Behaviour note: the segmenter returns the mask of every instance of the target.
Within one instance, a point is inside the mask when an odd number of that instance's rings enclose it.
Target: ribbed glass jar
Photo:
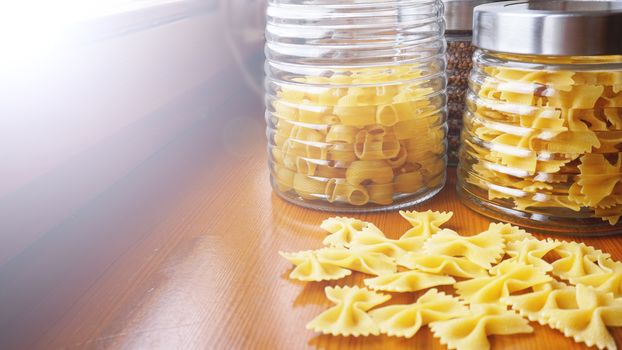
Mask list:
[[[269,163],[272,185],[276,193],[287,200],[306,207],[332,211],[373,211],[410,206],[431,197],[444,186],[446,166],[446,94],[444,25],[441,0],[361,0],[355,1],[333,0],[271,0],[268,5],[266,35],[266,111]]]
[[[487,215],[544,231],[581,235],[619,233],[622,225],[618,224],[622,209],[622,56],[556,56],[505,54],[479,49],[475,52],[462,136],[458,189],[465,203],[472,208]]]

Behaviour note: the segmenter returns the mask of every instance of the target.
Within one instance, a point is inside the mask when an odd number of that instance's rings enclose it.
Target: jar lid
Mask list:
[[[474,11],[473,24],[473,44],[480,48],[507,53],[545,55],[611,55],[622,54],[622,2],[600,1],[554,0],[556,1],[508,1],[477,6]]]
[[[446,25],[446,31],[466,31],[471,32],[473,27],[473,9],[477,6],[488,3],[501,1],[503,0],[442,0],[444,7],[444,14]]]

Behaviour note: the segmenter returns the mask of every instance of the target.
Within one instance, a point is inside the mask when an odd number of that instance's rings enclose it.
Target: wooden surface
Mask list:
[[[272,193],[268,181],[261,103],[254,98],[241,105],[233,99],[196,123],[129,174],[55,226],[0,267],[0,347],[9,349],[102,348],[171,349],[343,349],[347,348],[384,349],[444,349],[426,328],[412,339],[380,337],[348,338],[319,335],[305,329],[305,324],[330,305],[323,293],[324,286],[338,284],[360,284],[363,275],[357,274],[334,283],[303,283],[289,280],[290,264],[277,255],[278,250],[295,251],[320,247],[325,233],[317,227],[329,214],[300,208],[284,202]],[[454,192],[455,174],[450,170],[448,184],[440,194],[415,209],[452,211],[456,214],[447,226],[462,233],[476,233],[487,227],[489,221],[466,209],[457,200]],[[534,324],[535,334],[490,338],[495,349],[584,349],[557,332]],[[396,212],[355,216],[375,223],[390,236],[396,237],[409,226]],[[614,258],[622,260],[622,238],[595,238],[582,241],[611,253]],[[414,301],[414,295],[395,295],[393,302]],[[622,329],[612,333],[622,347]]]

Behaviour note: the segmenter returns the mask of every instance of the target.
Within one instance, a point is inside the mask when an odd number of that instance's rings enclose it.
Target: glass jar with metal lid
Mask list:
[[[482,4],[494,2],[500,0],[443,0],[444,8],[444,16],[446,24],[445,37],[447,41],[447,70],[448,82],[447,89],[448,101],[447,105],[448,111],[448,165],[454,165],[458,164],[458,151],[460,143],[460,132],[462,128],[462,120],[465,107],[465,97],[468,86],[468,77],[472,67],[472,58],[475,48],[472,44],[472,17],[474,7]]]
[[[266,112],[269,159],[272,187],[278,195],[295,204],[317,209],[333,211],[375,211],[412,205],[433,196],[444,186],[446,165],[446,95],[444,23],[442,0],[356,0],[272,0],[268,2],[266,36]]]
[[[511,1],[484,5],[474,8],[474,45],[478,47],[474,57],[474,66],[470,81],[460,155],[458,192],[466,205],[487,215],[544,231],[581,235],[621,233],[622,194],[622,3],[594,1],[547,1],[535,2]]]

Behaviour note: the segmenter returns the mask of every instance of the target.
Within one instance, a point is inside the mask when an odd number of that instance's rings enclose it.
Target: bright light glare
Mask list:
[[[91,19],[137,9],[163,3],[174,2],[170,0],[64,0],[0,0],[0,62],[4,67],[32,60],[45,55],[52,49],[58,46],[68,34],[69,29],[76,24]]]

